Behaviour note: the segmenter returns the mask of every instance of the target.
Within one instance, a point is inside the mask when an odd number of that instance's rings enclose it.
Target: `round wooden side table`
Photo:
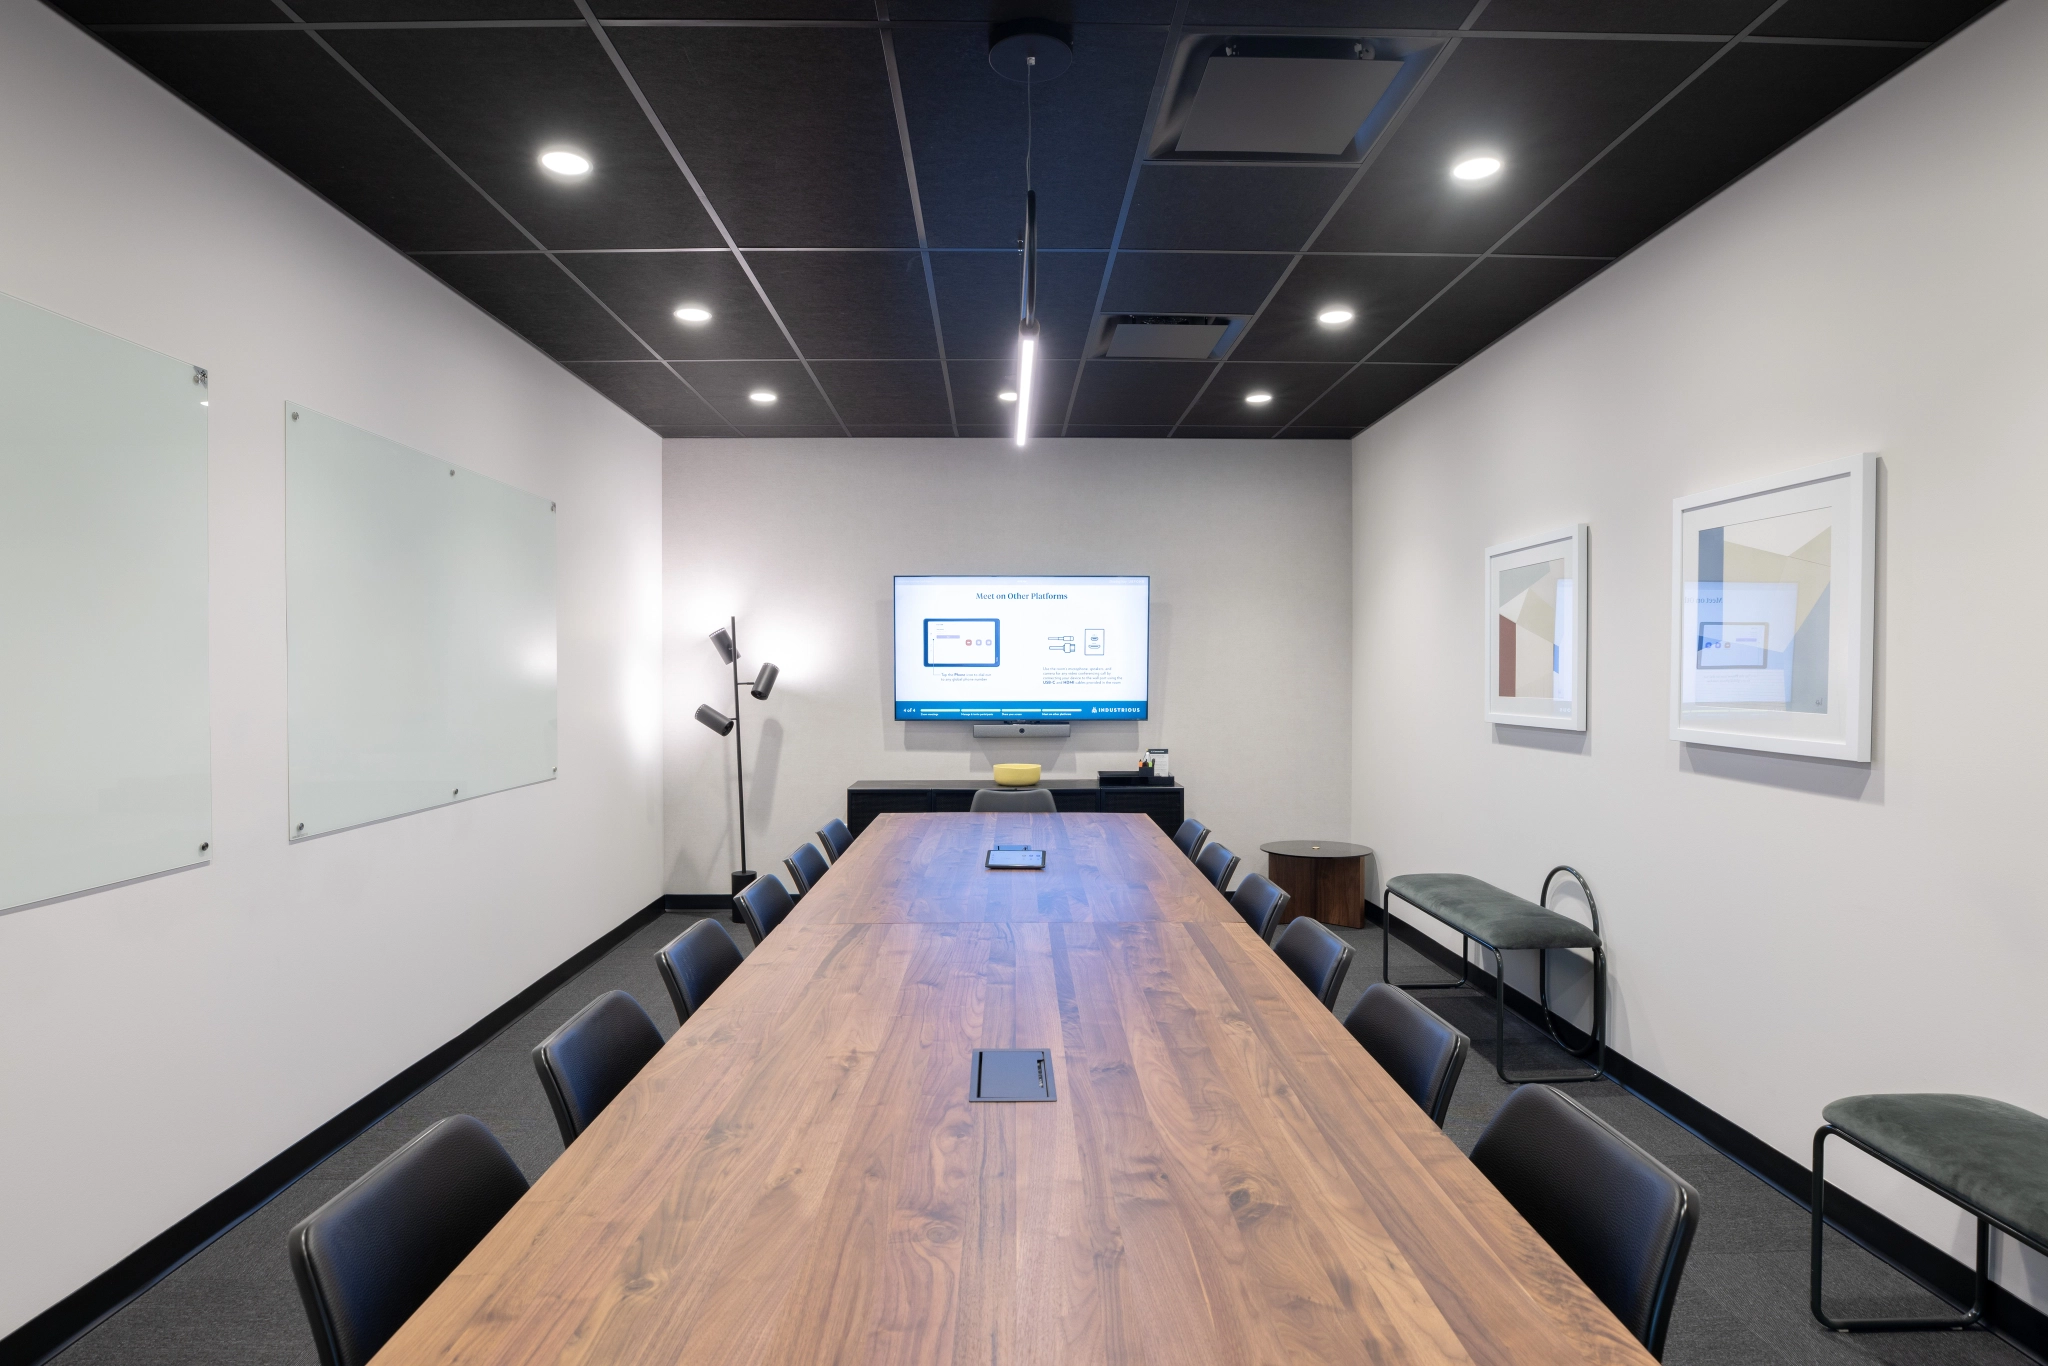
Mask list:
[[[1279,841],[1259,846],[1268,857],[1269,878],[1291,897],[1287,919],[1304,916],[1339,927],[1356,928],[1363,926],[1364,860],[1374,852],[1370,847],[1338,841]]]

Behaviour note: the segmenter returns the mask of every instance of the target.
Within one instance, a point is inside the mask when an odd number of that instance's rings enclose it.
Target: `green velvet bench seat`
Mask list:
[[[1504,1082],[1589,1080],[1604,1074],[1605,956],[1598,927],[1598,915],[1589,886],[1579,872],[1561,864],[1546,876],[1538,901],[1532,902],[1473,877],[1456,874],[1405,874],[1386,883],[1386,922],[1383,935],[1382,979],[1405,989],[1469,988],[1469,947],[1475,941],[1494,953],[1496,986],[1496,1071]],[[1558,1046],[1575,1058],[1597,1053],[1591,1071],[1510,1077],[1505,1068],[1506,997],[1504,951],[1533,950],[1539,953],[1539,998],[1545,1026]],[[1454,981],[1393,983],[1388,969],[1394,899],[1398,899],[1462,934],[1461,976]],[[1552,949],[1591,949],[1594,975],[1593,1029],[1586,1044],[1574,1050],[1558,1038],[1548,1000],[1548,954]],[[1593,920],[1590,927],[1543,905],[1556,876],[1565,873],[1580,884]]]
[[[1892,1094],[1852,1096],[1826,1105],[1813,1147],[1811,1310],[1820,1324],[1839,1332],[1957,1329],[1980,1326],[1987,1303],[1989,1234],[1993,1228],[2048,1256],[2048,1118],[1996,1100],[1957,1094]],[[1824,1144],[1833,1134],[1977,1217],[1974,1305],[1960,1318],[1830,1319],[1822,1303],[1822,1237],[1825,1214]]]

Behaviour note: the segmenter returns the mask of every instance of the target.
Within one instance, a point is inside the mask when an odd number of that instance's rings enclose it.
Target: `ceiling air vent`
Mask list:
[[[1176,56],[1172,84],[1151,139],[1150,156],[1159,159],[1307,162],[1356,162],[1418,82],[1437,44],[1413,38],[1384,37],[1237,36],[1211,33],[1188,36]]]
[[[1100,353],[1110,358],[1135,359],[1201,360],[1210,358],[1239,321],[1230,317],[1175,315],[1114,315],[1105,320],[1103,333],[1108,346]]]

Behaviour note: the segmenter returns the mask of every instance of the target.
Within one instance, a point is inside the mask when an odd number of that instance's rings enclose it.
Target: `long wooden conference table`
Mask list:
[[[992,1363],[1273,1363],[1649,1363],[1651,1358],[1144,815],[883,815],[389,1342],[376,1363]],[[1050,1049],[1055,1101],[970,1104],[970,1052],[980,1047]],[[987,871],[982,856],[997,841],[1047,849],[1044,872]]]

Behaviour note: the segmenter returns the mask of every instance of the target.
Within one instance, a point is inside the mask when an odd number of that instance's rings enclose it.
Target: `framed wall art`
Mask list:
[[[1670,689],[1671,738],[1682,742],[1865,762],[1870,761],[1876,535],[1876,455],[1864,454],[1673,501],[1674,658]]]
[[[1487,605],[1487,719],[1493,723],[1581,731],[1586,729],[1587,526],[1583,524],[1490,547],[1485,554]]]

